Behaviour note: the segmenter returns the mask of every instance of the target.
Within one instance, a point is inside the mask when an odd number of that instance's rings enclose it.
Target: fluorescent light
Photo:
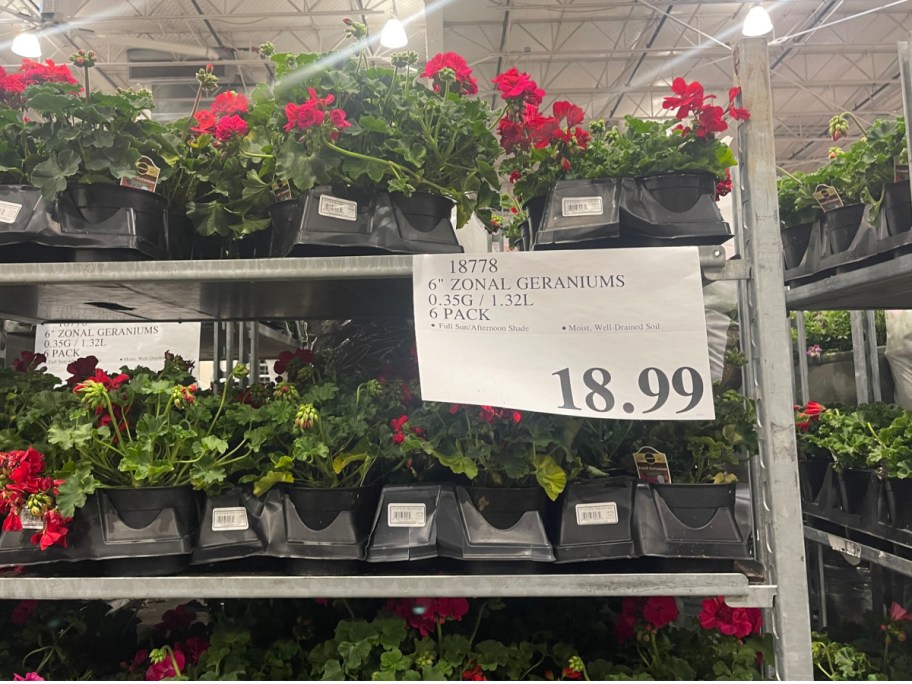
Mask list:
[[[408,39],[402,22],[397,18],[393,17],[388,20],[384,26],[381,33],[380,42],[383,47],[394,49],[405,47],[408,43]]]
[[[746,36],[762,36],[769,33],[774,29],[769,15],[765,9],[760,5],[753,5],[746,16],[741,33]]]
[[[41,57],[41,47],[37,35],[29,31],[25,31],[18,34],[14,39],[11,46],[11,51],[19,56],[32,59],[37,59]]]

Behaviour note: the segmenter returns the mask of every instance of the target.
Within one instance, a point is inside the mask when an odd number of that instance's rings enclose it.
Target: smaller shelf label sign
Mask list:
[[[426,400],[492,406],[585,417],[645,420],[690,420],[714,418],[699,252],[696,247],[653,248],[462,255],[421,255],[413,258],[414,312],[422,398]]]
[[[617,506],[616,502],[605,502],[603,503],[581,504],[576,505],[575,510],[577,525],[581,526],[598,525],[613,525],[619,522]]]
[[[212,521],[211,528],[213,532],[224,531],[244,531],[249,529],[249,522],[246,508],[242,507],[219,507],[212,510]]]
[[[414,504],[410,503],[388,504],[388,512],[387,523],[389,527],[424,527],[426,524],[426,505],[422,503]]]
[[[123,366],[145,366],[153,370],[161,370],[164,365],[164,353],[169,351],[199,366],[201,323],[167,323],[142,321],[135,323],[78,323],[38,325],[36,329],[35,352],[46,355],[48,373],[63,380],[70,376],[66,366],[81,357],[94,356],[98,359],[98,367],[109,372],[117,371]]]
[[[829,545],[832,549],[853,559],[861,559],[861,547],[858,543],[830,534],[828,536]]]

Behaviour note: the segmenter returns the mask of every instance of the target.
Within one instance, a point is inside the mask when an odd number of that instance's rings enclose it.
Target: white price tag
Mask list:
[[[590,197],[562,198],[562,216],[566,217],[589,216],[598,216],[604,213],[602,196],[594,196]]]
[[[36,326],[35,352],[46,355],[48,373],[63,380],[71,376],[66,367],[79,357],[95,356],[98,360],[98,367],[112,373],[123,366],[145,366],[153,370],[161,370],[164,365],[164,353],[169,351],[198,366],[199,358],[201,323],[165,323],[144,321],[135,323],[47,324]]]
[[[329,195],[321,195],[318,207],[318,214],[327,217],[351,221],[357,220],[357,202],[334,197]]]
[[[617,524],[619,520],[617,509],[617,504],[614,502],[603,502],[605,503],[581,504],[576,505],[575,510],[577,523],[579,526],[596,525],[610,525]]]
[[[15,222],[23,205],[15,203],[0,201],[0,222],[11,224]]]
[[[211,528],[213,532],[222,531],[241,531],[249,529],[249,524],[247,510],[243,507],[223,507],[219,508],[214,508],[212,512],[212,523]]]
[[[42,530],[44,527],[44,523],[43,519],[35,516],[26,510],[22,510],[19,515],[23,530]]]
[[[505,407],[549,413],[612,419],[663,420],[713,419],[714,415],[699,256],[696,246],[628,249],[510,253],[473,257],[461,255],[422,255],[413,257],[413,303],[422,396],[424,400]]]
[[[857,559],[861,559],[861,548],[858,543],[830,534],[828,536],[829,545],[832,549],[849,557]]]
[[[388,505],[388,519],[387,523],[389,527],[423,527],[426,523],[426,508],[425,504],[410,504],[406,503],[394,504],[392,503]]]

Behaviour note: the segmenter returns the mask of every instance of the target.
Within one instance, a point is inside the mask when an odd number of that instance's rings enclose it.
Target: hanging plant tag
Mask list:
[[[247,510],[243,507],[223,507],[213,509],[212,514],[212,524],[211,528],[213,532],[224,531],[241,531],[249,529],[249,524]]]
[[[619,520],[618,516],[617,505],[615,502],[605,502],[603,503],[581,504],[576,505],[575,510],[577,525],[581,526],[598,525],[610,525],[617,524]]]
[[[646,446],[637,451],[633,456],[639,479],[652,483],[671,483],[672,480],[668,464],[668,460],[666,455],[651,447]]]
[[[594,196],[590,197],[562,198],[562,217],[591,216],[598,216],[604,214],[603,201],[601,196]]]
[[[31,514],[28,510],[22,510],[19,515],[23,530],[42,530],[44,527],[44,520]]]
[[[279,202],[293,199],[292,191],[288,181],[278,180],[271,185],[276,201]]]
[[[908,162],[902,163],[898,157],[894,161],[894,182],[908,181],[910,177],[909,164]]]
[[[844,203],[835,188],[832,186],[822,184],[817,186],[814,196],[823,211],[828,212],[843,207]]]
[[[160,169],[149,156],[142,155],[136,165],[137,175],[132,178],[125,178],[121,179],[120,185],[150,192],[155,192],[160,174]]]
[[[322,216],[350,221],[356,221],[358,207],[357,202],[334,197],[329,195],[321,195],[318,208],[318,214]]]
[[[829,545],[832,549],[851,559],[861,559],[861,548],[858,543],[830,534],[828,536]]]
[[[0,201],[0,222],[11,224],[15,222],[23,205],[10,202]]]
[[[389,527],[424,527],[426,523],[426,504],[412,504],[406,503],[394,504],[392,503],[388,505],[388,519],[387,523]]]

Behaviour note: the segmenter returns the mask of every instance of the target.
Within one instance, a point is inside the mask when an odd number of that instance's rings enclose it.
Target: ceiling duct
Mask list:
[[[176,59],[175,52],[170,50],[170,46],[165,44],[164,49],[153,49],[138,47],[131,47],[126,50],[127,60],[130,64],[129,75],[130,82],[141,82],[145,84],[158,83],[192,83],[195,89],[195,75],[203,65],[202,60],[182,61]],[[239,80],[237,67],[215,64],[212,72],[218,77],[220,82]],[[213,50],[208,59],[218,60],[222,56]]]

